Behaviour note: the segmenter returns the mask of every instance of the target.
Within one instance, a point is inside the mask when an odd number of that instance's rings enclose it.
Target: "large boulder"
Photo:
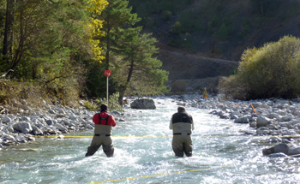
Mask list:
[[[283,153],[287,155],[290,147],[288,147],[290,146],[284,143],[279,143],[281,144],[278,144],[270,148],[264,149],[263,150],[263,155],[269,155],[275,153]]]
[[[137,99],[133,101],[130,105],[131,108],[136,109],[156,109],[156,107],[153,99]]]
[[[271,122],[272,121],[268,118],[263,116],[258,116],[257,119],[257,128],[262,127],[264,127],[270,124]]]
[[[28,134],[33,130],[31,124],[27,122],[20,122],[13,125],[13,127],[14,129],[25,134]]]

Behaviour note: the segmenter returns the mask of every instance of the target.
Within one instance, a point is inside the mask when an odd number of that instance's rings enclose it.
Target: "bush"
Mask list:
[[[300,96],[300,40],[295,37],[289,36],[285,36],[277,42],[265,44],[262,48],[257,49],[257,48],[248,49],[243,53],[237,75],[229,77],[223,85],[220,85],[220,90],[227,94],[231,94],[233,98],[242,99],[254,99],[275,97],[282,98],[294,98]],[[232,92],[233,89],[236,92]]]
[[[169,21],[171,19],[172,13],[173,12],[169,11],[165,10],[167,11],[163,11],[161,17],[162,15],[162,20],[167,21]]]
[[[107,104],[107,102],[106,98],[97,98],[96,100],[86,101],[83,103],[84,107],[92,111],[99,111],[100,109],[101,104]],[[123,111],[122,107],[119,105],[118,101],[119,93],[114,93],[113,95],[109,96],[108,109],[110,111],[116,110],[117,111]]]

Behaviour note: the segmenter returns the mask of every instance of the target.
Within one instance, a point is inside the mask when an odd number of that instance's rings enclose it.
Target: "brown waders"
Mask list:
[[[88,150],[85,156],[92,156],[102,145],[103,149],[103,150],[107,157],[112,157],[114,152],[114,148],[112,142],[111,136],[112,130],[112,126],[104,125],[95,125],[94,134],[91,144],[88,148]]]
[[[88,148],[88,150],[85,156],[92,156],[102,145],[103,149],[103,150],[107,157],[112,157],[114,153],[114,149],[110,135],[100,134],[95,134],[91,143],[91,144]]]
[[[191,157],[192,155],[192,141],[190,132],[189,134],[174,133],[172,141],[172,148],[176,156],[181,157],[185,156],[184,155],[184,153],[187,157]]]

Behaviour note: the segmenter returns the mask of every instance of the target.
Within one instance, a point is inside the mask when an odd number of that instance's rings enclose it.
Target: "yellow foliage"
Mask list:
[[[105,0],[88,0],[88,5],[87,10],[93,15],[95,15],[90,17],[90,21],[86,26],[86,28],[89,32],[89,41],[91,45],[91,48],[92,52],[94,55],[93,59],[100,62],[104,59],[104,56],[102,54],[102,49],[99,45],[100,43],[99,37],[100,37],[104,36],[104,32],[102,32],[103,24],[104,21],[97,18],[92,18],[94,17],[98,17],[97,15],[101,15],[101,14],[104,9],[108,4],[109,3]]]
[[[104,9],[108,4],[109,3],[105,0],[89,0],[87,3],[90,5],[87,8],[88,11],[92,13],[94,13],[98,15],[100,15]]]

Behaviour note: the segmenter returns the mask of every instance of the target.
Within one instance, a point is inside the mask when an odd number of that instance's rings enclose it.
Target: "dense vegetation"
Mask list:
[[[263,47],[248,49],[243,53],[241,62],[237,74],[225,79],[221,84],[220,89],[229,97],[246,100],[253,99],[269,98],[273,97],[282,98],[296,98],[300,97],[300,39],[292,36],[285,36],[277,42],[266,43]]]
[[[127,0],[53,0],[49,1],[31,0],[21,0],[17,2],[13,0],[0,0],[0,41],[0,75],[4,74],[0,79],[11,79],[9,81],[1,82],[0,91],[1,96],[0,103],[7,103],[11,97],[18,97],[25,98],[17,92],[29,87],[35,90],[34,95],[38,95],[67,103],[71,101],[75,101],[80,97],[101,98],[106,96],[106,78],[103,74],[105,69],[110,69],[112,73],[110,80],[110,94],[120,94],[120,104],[124,95],[148,95],[161,94],[167,91],[166,84],[168,73],[160,68],[162,63],[153,56],[159,51],[155,46],[156,39],[150,34],[141,33],[142,28],[134,25],[141,20],[132,12]],[[16,91],[15,95],[11,94],[14,90],[9,91],[10,87],[21,89]]]
[[[209,56],[238,61],[244,49],[255,46],[258,47],[262,46],[265,42],[276,41],[281,37],[287,34],[295,36],[299,35],[300,24],[299,20],[300,12],[300,1],[298,0],[209,0],[142,0],[130,0],[130,3],[133,7],[133,11],[137,13],[142,18],[141,25],[153,33],[160,41],[173,46],[197,51]]]

